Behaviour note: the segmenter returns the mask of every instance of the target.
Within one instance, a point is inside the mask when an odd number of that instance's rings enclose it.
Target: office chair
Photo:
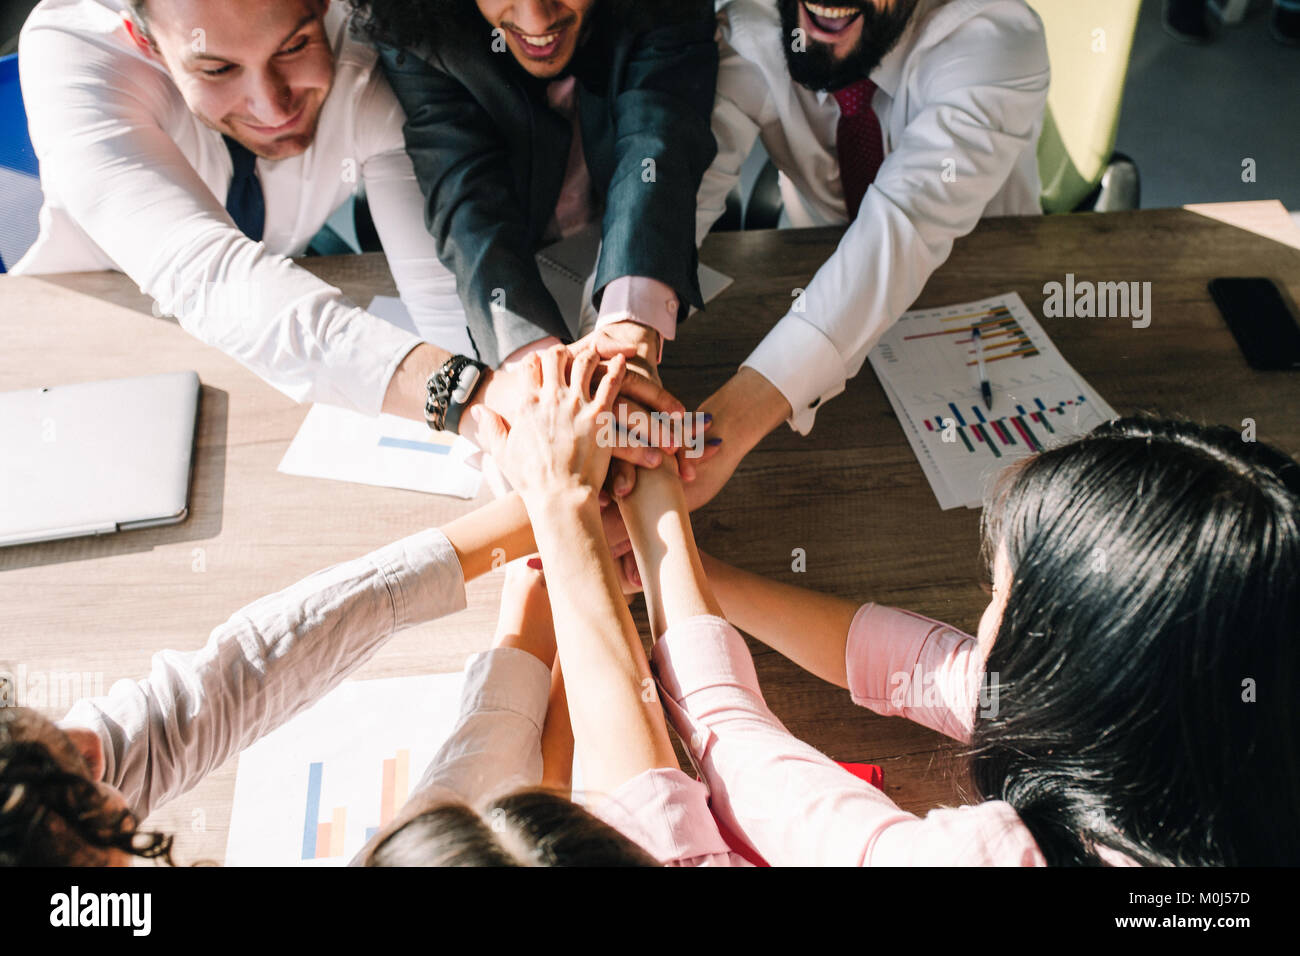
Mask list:
[[[17,54],[0,58],[0,274],[21,257],[36,239],[39,228],[39,212],[42,201],[37,160],[29,138],[26,117],[19,84]]]
[[[1044,23],[1052,75],[1044,126],[1037,150],[1042,187],[1042,206],[1046,213],[1077,211],[1106,211],[1137,208],[1140,200],[1140,180],[1135,162],[1114,149],[1122,96],[1141,0],[1105,0],[1099,3],[1081,3],[1076,0],[1026,0]]]

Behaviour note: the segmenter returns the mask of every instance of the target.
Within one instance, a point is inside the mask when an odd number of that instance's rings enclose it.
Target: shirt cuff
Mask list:
[[[467,605],[463,572],[455,549],[439,529],[430,529],[396,542],[374,552],[372,556],[388,584],[394,607],[394,632],[465,609]]]
[[[461,699],[461,715],[484,711],[501,711],[521,716],[535,725],[539,734],[544,726],[551,685],[551,670],[536,656],[520,648],[500,647],[473,654],[467,661]]]
[[[769,332],[742,365],[754,369],[777,388],[788,401],[793,411],[788,423],[795,431],[805,435],[811,430],[818,407],[844,390],[847,378],[842,356],[825,333],[799,315],[788,313]]]
[[[708,791],[704,784],[675,768],[657,768],[642,772],[590,807],[592,813],[639,845],[663,864],[683,864],[703,858],[728,856],[731,850],[719,830],[708,804]]]
[[[884,716],[901,716],[960,741],[969,739],[977,706],[982,704],[980,683],[984,674],[975,639],[946,624],[909,611],[870,603],[861,607],[851,623],[845,650],[846,671],[852,701]]]
[[[661,362],[664,342],[675,338],[679,300],[677,294],[670,286],[656,279],[636,276],[625,276],[610,282],[603,291],[600,310],[596,325],[597,329],[622,321],[632,321],[659,332],[659,355],[656,362]]]
[[[679,701],[704,688],[722,685],[739,685],[758,693],[758,680],[752,657],[738,631],[725,619],[711,615],[700,615],[688,619],[668,629],[656,644],[652,656],[660,685],[674,700]]]
[[[364,312],[368,321],[357,321],[357,326],[364,325],[364,346],[360,342],[346,346],[340,357],[330,359],[327,364],[343,369],[350,369],[357,382],[364,381],[369,367],[375,370],[378,389],[367,404],[356,409],[372,416],[380,414],[392,378],[400,364],[413,349],[423,342],[418,336],[387,321]],[[377,367],[373,356],[390,356],[383,366]],[[328,398],[320,399],[329,404],[340,404],[338,398]],[[347,387],[341,385],[338,390],[342,392]]]

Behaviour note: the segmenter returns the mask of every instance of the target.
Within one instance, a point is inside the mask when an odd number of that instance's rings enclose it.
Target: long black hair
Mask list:
[[[1300,464],[1230,428],[1134,417],[1111,422],[1076,441],[1036,456],[1008,473],[986,510],[986,554],[1003,547],[1013,575],[1007,602],[985,669],[997,688],[997,712],[977,717],[972,738],[972,781],[981,798],[1006,800],[1014,807],[1051,864],[1098,864],[1097,847],[1110,847],[1145,865],[1262,865],[1300,862],[1300,662]]]

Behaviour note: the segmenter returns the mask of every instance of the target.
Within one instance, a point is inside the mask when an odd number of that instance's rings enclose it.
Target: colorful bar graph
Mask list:
[[[328,820],[321,821],[321,802],[324,762],[314,762],[309,765],[307,794],[304,818],[302,860],[336,858],[344,855],[347,830],[347,807],[333,807]],[[394,820],[398,808],[404,804],[409,793],[411,753],[409,749],[398,749],[393,757],[382,761],[380,785],[380,825],[365,827],[366,841]]]
[[[952,340],[956,344],[969,347],[972,343],[971,332],[977,328],[981,331],[982,347],[986,362],[1018,357],[1031,357],[1039,354],[1038,350],[1010,311],[1004,307],[998,307],[984,312],[960,314],[941,318],[942,323],[962,323],[952,328],[904,336],[904,341],[941,336],[958,336]],[[973,357],[965,361],[968,366],[975,366],[978,360]],[[973,355],[973,349],[967,348],[966,353]]]
[[[1004,457],[1000,445],[1015,446],[1022,444],[1031,451],[1038,452],[1046,448],[1037,428],[1041,426],[1050,435],[1058,432],[1049,419],[1051,414],[1065,415],[1067,407],[1082,404],[1087,400],[1084,396],[1063,400],[1049,405],[1040,397],[1013,406],[1015,413],[989,419],[978,405],[969,405],[971,416],[964,417],[955,403],[947,403],[948,413],[924,421],[929,432],[945,431],[955,425],[957,434],[968,453],[974,454],[982,445],[997,458]]]

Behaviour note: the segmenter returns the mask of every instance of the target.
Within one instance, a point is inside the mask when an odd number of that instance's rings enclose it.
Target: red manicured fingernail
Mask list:
[[[538,571],[542,571],[543,569],[542,560],[538,557],[532,557],[527,560],[526,565],[531,569]]]

